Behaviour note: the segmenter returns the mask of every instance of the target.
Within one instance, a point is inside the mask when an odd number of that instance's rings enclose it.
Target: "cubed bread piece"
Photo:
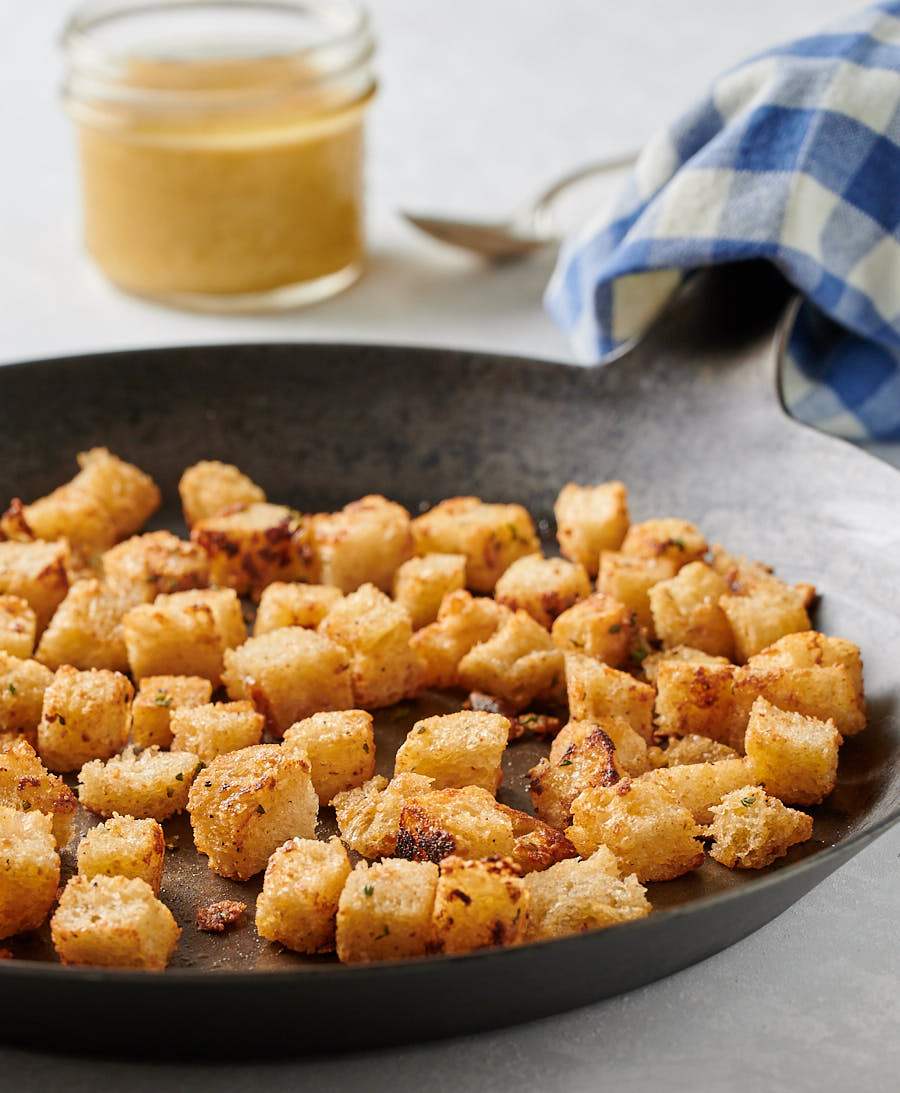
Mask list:
[[[208,679],[217,687],[222,675],[225,652],[245,642],[246,632],[240,603],[233,589],[189,591],[158,595],[152,604],[143,604],[128,611],[123,620],[123,629],[130,667],[136,682],[148,675],[197,675]]]
[[[726,745],[702,735],[690,734],[680,737],[670,737],[667,748],[650,748],[650,759],[653,766],[659,768],[702,763],[712,763],[723,759],[739,757],[736,750]]]
[[[414,629],[417,630],[435,621],[445,596],[453,592],[463,589],[465,584],[466,558],[461,554],[433,554],[408,559],[395,572],[393,584],[393,596],[409,613]]]
[[[550,629],[556,618],[579,601],[590,595],[591,587],[586,571],[582,565],[559,558],[545,558],[538,554],[530,554],[513,562],[497,581],[494,592],[494,599],[513,610],[523,609],[545,628]]]
[[[570,719],[601,721],[610,718],[619,718],[628,722],[635,731],[647,741],[651,739],[653,731],[652,718],[655,693],[652,687],[635,679],[627,673],[617,670],[590,657],[578,654],[567,654],[565,658],[565,673],[570,715]]]
[[[33,660],[24,660],[0,650],[0,731],[32,734],[36,742],[36,731],[41,718],[44,694],[53,679],[53,671]]]
[[[623,874],[635,873],[641,883],[673,879],[700,866],[705,858],[700,841],[702,831],[686,808],[677,802],[665,788],[647,780],[649,775],[635,780],[624,779],[612,787],[591,787],[578,796],[572,804],[573,824],[565,834],[584,858],[605,844],[616,856]]]
[[[626,660],[635,632],[631,611],[625,605],[609,596],[598,592],[583,599],[558,616],[552,626],[552,638],[555,645],[565,653],[580,653],[619,668]]]
[[[411,527],[417,556],[432,553],[462,553],[467,557],[466,586],[473,591],[491,592],[498,579],[516,559],[539,552],[540,547],[532,519],[522,505],[485,503],[475,497],[457,497],[445,500],[412,521]]]
[[[60,860],[52,828],[52,817],[37,811],[25,812],[0,804],[0,939],[37,928],[44,922],[55,900],[60,876]]]
[[[124,639],[123,620],[125,613],[142,601],[132,586],[112,584],[93,578],[75,581],[56,611],[40,639],[35,656],[40,662],[54,669],[66,664],[80,669],[103,668],[124,673],[130,668]]]
[[[69,585],[68,571],[69,549],[65,541],[50,542],[36,541],[24,542],[10,541],[6,542],[0,541],[0,593],[15,595],[26,601],[35,613],[38,634],[43,631],[60,602],[65,598]]]
[[[478,861],[468,861],[452,856],[441,861],[434,904],[431,949],[438,952],[459,953],[487,947],[516,944],[523,939],[528,906],[528,892],[519,870],[511,861],[501,858]]]
[[[728,585],[724,578],[704,562],[697,561],[686,564],[674,577],[659,582],[651,587],[648,594],[655,632],[665,649],[685,645],[700,649],[712,655],[731,657],[734,652],[734,640],[730,623],[719,602],[720,597],[728,594]]]
[[[705,538],[691,522],[677,518],[655,518],[630,526],[620,548],[622,553],[648,558],[665,558],[673,562],[678,569],[705,556],[709,548]]]
[[[298,626],[310,629],[316,629],[329,610],[343,597],[340,589],[330,585],[323,585],[276,581],[266,586],[262,592],[256,614],[253,633],[257,636],[279,628]]]
[[[38,750],[44,763],[52,770],[61,772],[77,770],[89,760],[109,758],[122,749],[129,737],[131,726],[131,701],[135,692],[131,683],[123,674],[106,670],[79,671],[67,664],[58,669],[44,694],[41,720],[38,727]]]
[[[761,696],[779,708],[826,720],[831,718],[842,736],[847,737],[862,731],[866,724],[864,700],[857,689],[854,681],[846,666],[837,664],[828,666],[804,668],[796,667],[774,667],[767,670],[748,664],[737,669],[735,675],[734,693],[735,697],[733,735],[738,738],[746,726],[750,709],[756,697]]]
[[[52,941],[62,963],[67,964],[139,968],[158,971],[164,969],[176,947],[181,931],[168,908],[154,894],[151,886],[141,879],[98,875],[93,877],[75,876],[68,882],[51,921]]]
[[[154,746],[137,753],[130,747],[105,763],[99,760],[84,764],[79,775],[79,799],[83,807],[100,816],[109,817],[116,813],[137,818],[151,818],[160,822],[186,808],[191,784],[201,765],[193,753],[162,751]]]
[[[371,584],[363,584],[359,589],[346,596],[331,609],[318,628],[319,634],[345,649],[350,659],[350,680],[353,696],[352,706],[373,709],[391,705],[415,693],[422,684],[423,666],[416,652],[411,648],[412,626],[408,612]]]
[[[26,600],[16,595],[2,594],[0,598],[0,650],[22,659],[30,658],[34,649],[37,622],[35,613]]]
[[[191,527],[191,540],[206,552],[209,562],[210,579],[213,584],[235,589],[241,595],[251,593],[258,596],[263,588],[274,581],[313,580],[317,574],[316,560],[311,540],[311,522],[287,506],[258,502],[234,507],[226,512],[199,520]]]
[[[61,778],[48,772],[44,767],[33,748],[21,737],[0,747],[0,805],[24,812],[38,811],[50,816],[56,844],[61,850],[69,840],[72,819],[77,807],[77,799],[72,791]]]
[[[375,747],[371,713],[360,710],[347,710],[338,712],[320,712],[295,724],[284,734],[284,746],[288,748],[298,747],[306,753],[310,764],[312,781],[321,805],[328,805],[337,794],[360,786],[375,774]]]
[[[659,661],[656,682],[657,690],[655,704],[657,732],[663,735],[684,735],[691,734],[705,736],[730,746],[740,747],[742,734],[734,732],[734,693],[735,667],[723,658],[717,662],[673,659]]]
[[[276,849],[269,859],[265,871],[263,887],[256,904],[256,928],[259,936],[298,952],[313,953],[333,951],[335,947],[335,924],[341,893],[351,871],[350,862],[341,841],[334,836],[327,842],[294,837]]]
[[[560,697],[563,689],[564,656],[554,645],[548,632],[528,614],[520,610],[506,617],[492,636],[484,642],[473,647],[458,664],[458,680],[467,690],[484,692],[505,700],[516,709],[523,709],[536,700]]]
[[[495,632],[503,620],[509,617],[509,611],[488,597],[473,597],[468,591],[460,590],[446,595],[439,609],[437,621],[414,633],[410,645],[424,665],[424,687],[448,688],[458,684],[458,666],[463,657],[475,646],[488,640]]]
[[[619,879],[616,857],[605,847],[600,847],[595,853],[584,859],[563,861],[540,873],[533,873],[525,878],[528,895],[528,911],[525,936],[527,942],[569,935],[646,917],[651,909],[645,890],[634,875]]]
[[[502,780],[501,761],[509,739],[510,723],[507,718],[497,714],[475,711],[462,711],[458,713],[432,717],[416,722],[396,754],[395,773],[415,773],[432,777],[436,789],[474,785],[495,793]]]
[[[223,679],[231,699],[247,699],[265,716],[268,730],[279,737],[294,723],[318,711],[350,709],[354,706],[350,675],[350,658],[343,647],[323,636],[302,627],[286,627],[251,638],[239,647],[226,652]]]
[[[247,505],[266,501],[265,492],[234,465],[217,461],[200,461],[184,470],[178,485],[186,524],[191,527],[200,520],[214,516],[237,505]]]
[[[808,814],[786,807],[778,798],[766,794],[763,786],[745,785],[725,795],[719,804],[712,808],[713,819],[707,831],[713,840],[709,856],[729,868],[754,869],[764,868],[786,853],[791,846],[808,840],[812,836],[813,820]]]
[[[738,756],[715,761],[673,766],[648,772],[641,778],[667,790],[675,800],[689,811],[698,824],[708,824],[712,818],[711,808],[725,795],[746,782],[749,775],[747,760]]]
[[[732,663],[725,657],[713,656],[701,650],[686,646],[677,646],[671,649],[666,649],[650,653],[642,659],[641,664],[642,671],[647,680],[655,686],[658,681],[659,670],[662,664],[673,662],[688,662],[696,664],[713,665],[728,665]]]
[[[786,635],[750,658],[746,667],[768,672],[773,669],[786,667],[805,668],[843,666],[846,670],[861,700],[864,693],[862,661],[859,646],[845,639],[832,637],[816,631],[802,631]]]
[[[347,505],[338,513],[317,515],[313,521],[313,543],[321,568],[321,581],[336,586],[346,593],[354,592],[364,584],[371,584],[386,593],[391,590],[396,570],[414,553],[409,512],[402,506],[379,495],[368,495]]]
[[[312,785],[309,762],[301,752],[270,744],[253,746],[218,756],[194,782],[189,795],[188,804],[196,849],[208,856],[210,868],[221,876],[245,880],[262,870],[274,850],[291,837],[314,838],[319,801]]]
[[[137,694],[132,705],[132,733],[135,744],[143,749],[154,745],[165,748],[172,744],[170,717],[175,710],[205,705],[211,701],[212,685],[209,680],[198,676],[180,676],[164,675],[144,677],[140,682]]]
[[[570,744],[558,759],[550,760],[543,758],[529,772],[528,790],[536,813],[544,822],[563,831],[570,823],[572,802],[581,792],[592,786],[613,786],[625,773],[616,760],[614,744],[602,729],[597,728],[578,742]]]
[[[790,805],[810,805],[819,803],[835,788],[838,753],[842,738],[832,720],[823,721],[813,717],[778,709],[761,697],[753,703],[745,738],[745,745],[750,781],[758,782],[770,793]]]
[[[571,745],[580,743],[596,730],[601,729],[612,742],[615,748],[615,758],[622,771],[635,777],[651,768],[646,740],[630,726],[629,722],[621,718],[604,718],[596,720],[571,720],[562,727],[552,742],[549,759],[552,764],[562,759],[565,752]]]
[[[570,482],[562,488],[554,505],[558,539],[563,556],[583,565],[591,577],[597,576],[601,551],[618,551],[629,527],[630,521],[625,484],[617,481],[610,481],[594,486],[579,486]]]
[[[786,634],[811,630],[811,624],[806,610],[804,593],[774,578],[771,578],[744,595],[725,594],[720,597],[719,603],[727,618],[734,636],[734,655],[737,663],[743,663]]]
[[[397,846],[400,818],[404,806],[411,800],[429,791],[432,786],[432,778],[414,774],[397,775],[389,782],[384,777],[377,775],[359,787],[337,794],[332,801],[341,836],[348,847],[364,857],[372,859],[393,855]]]
[[[78,873],[87,878],[99,875],[142,879],[158,895],[162,877],[165,848],[165,842],[162,828],[155,820],[147,818],[140,819],[114,814],[110,819],[88,831],[78,845],[77,854]]]
[[[637,626],[646,630],[651,637],[655,636],[649,598],[649,590],[659,582],[673,577],[678,568],[675,562],[667,556],[647,557],[641,555],[604,551],[600,558],[600,565],[597,586],[598,591],[624,604],[631,613]]]
[[[205,552],[198,545],[182,540],[165,529],[132,537],[106,551],[101,558],[103,573],[108,583],[133,590],[134,603],[151,602],[158,593],[168,593],[206,587],[209,583],[209,563]]]
[[[375,864],[359,863],[349,876],[340,897],[337,915],[336,944],[338,957],[343,963],[354,963],[424,956],[429,947],[439,868],[431,862],[416,862],[391,859]]]
[[[206,764],[219,755],[260,743],[265,723],[263,715],[257,712],[249,701],[242,700],[228,703],[212,703],[173,710],[171,717],[172,748],[177,751],[191,752]]]

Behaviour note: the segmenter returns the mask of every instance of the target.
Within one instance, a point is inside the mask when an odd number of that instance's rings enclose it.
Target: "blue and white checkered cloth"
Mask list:
[[[853,439],[900,440],[900,3],[882,3],[816,35],[774,48],[724,74],[705,99],[646,145],[611,213],[587,226],[564,245],[544,302],[568,337],[583,360],[609,360],[641,335],[692,271],[715,264],[763,258],[775,264],[803,297],[790,337],[781,387],[790,411],[799,419]]]

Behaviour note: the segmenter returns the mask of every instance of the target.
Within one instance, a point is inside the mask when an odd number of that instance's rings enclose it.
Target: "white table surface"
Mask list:
[[[371,4],[380,41],[381,92],[372,114],[369,171],[371,259],[366,279],[342,297],[294,314],[270,317],[213,318],[169,311],[123,296],[109,287],[80,253],[76,178],[71,132],[56,99],[61,67],[55,39],[70,4],[63,0],[6,0],[0,6],[0,118],[4,135],[0,192],[0,362],[95,350],[168,344],[276,340],[371,341],[459,346],[567,360],[568,348],[539,306],[552,255],[497,272],[419,237],[395,216],[397,207],[498,216],[573,164],[632,148],[696,94],[717,71],[776,40],[806,32],[859,6],[848,0],[763,0],[731,5],[718,0],[490,0],[376,0]],[[193,1067],[70,1059],[0,1047],[0,1085],[11,1090],[96,1090],[98,1079],[111,1089],[239,1089],[263,1081],[268,1088],[465,1090],[809,1090],[897,1088],[900,951],[895,936],[900,896],[900,829],[894,829],[774,922],[741,943],[693,968],[626,996],[527,1026],[446,1043],[324,1060]]]

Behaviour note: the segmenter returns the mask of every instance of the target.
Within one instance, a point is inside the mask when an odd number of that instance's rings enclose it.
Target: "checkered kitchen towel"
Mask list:
[[[544,302],[583,360],[608,360],[642,334],[691,271],[714,264],[754,258],[772,260],[804,298],[791,332],[782,386],[790,410],[799,419],[848,437],[900,440],[900,2],[873,6],[822,33],[772,49],[721,76],[705,98],[669,129],[656,135],[643,151],[610,216],[588,226],[564,245]]]

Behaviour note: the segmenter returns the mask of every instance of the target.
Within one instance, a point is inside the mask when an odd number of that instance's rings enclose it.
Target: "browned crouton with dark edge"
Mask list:
[[[544,822],[561,831],[570,823],[572,802],[584,790],[592,786],[612,786],[626,773],[617,762],[614,742],[598,727],[578,742],[571,743],[558,759],[552,760],[543,757],[529,772],[528,790],[535,812]]]
[[[528,890],[518,868],[510,861],[500,858],[477,861],[469,861],[451,856],[441,862],[434,903],[432,939],[429,948],[434,952],[457,953],[466,952],[481,948],[515,944],[524,938],[528,904]]]
[[[605,718],[594,720],[570,720],[559,731],[552,742],[549,758],[551,764],[559,761],[570,746],[581,742],[596,730],[602,730],[615,746],[615,761],[624,773],[634,776],[642,774],[651,767],[647,745],[643,737],[636,732],[627,721],[621,718]]]
[[[404,507],[379,495],[368,495],[347,505],[339,512],[314,516],[312,530],[314,548],[320,564],[320,578],[323,583],[336,586],[344,593],[352,593],[365,584],[371,584],[383,592],[391,592],[395,574],[401,565],[413,555],[413,545],[409,513]]]
[[[364,857],[372,859],[393,856],[397,845],[400,819],[403,808],[412,799],[429,791],[433,784],[431,778],[414,774],[399,774],[389,781],[378,774],[359,787],[337,794],[332,802],[342,838],[347,846]]]

